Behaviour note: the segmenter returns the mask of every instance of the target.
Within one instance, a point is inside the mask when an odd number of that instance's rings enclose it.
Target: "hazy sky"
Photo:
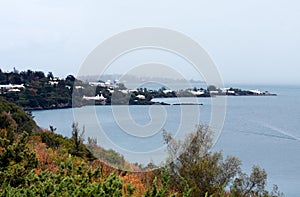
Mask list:
[[[89,53],[93,49],[104,40],[117,33],[134,28],[149,26],[164,27],[182,32],[198,42],[210,55],[218,67],[225,82],[233,83],[264,84],[275,83],[279,84],[300,83],[300,1],[296,0],[215,0],[203,1],[199,0],[189,1],[159,0],[143,1],[139,0],[79,1],[28,0],[24,1],[0,0],[0,68],[5,71],[10,70],[15,67],[19,70],[30,69],[34,70],[53,71],[54,74],[62,77],[68,74],[76,74],[81,64]],[[189,76],[195,79],[194,73],[190,71]]]

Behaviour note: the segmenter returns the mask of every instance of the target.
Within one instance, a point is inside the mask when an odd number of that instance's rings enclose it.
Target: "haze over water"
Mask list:
[[[295,196],[300,193],[300,188],[298,187],[300,183],[300,127],[299,123],[300,117],[300,86],[232,86],[244,89],[252,89],[257,88],[261,90],[268,90],[273,93],[278,93],[276,97],[271,96],[251,97],[227,97],[227,112],[224,126],[220,137],[214,148],[215,151],[223,150],[224,155],[230,155],[239,157],[243,163],[243,167],[245,171],[250,172],[252,166],[255,165],[265,168],[268,174],[268,185],[270,188],[274,184],[278,184],[280,189],[287,196]],[[136,139],[126,136],[115,122],[112,115],[110,106],[96,106],[96,113],[102,127],[110,138],[117,144],[133,151],[138,149],[145,150],[161,146],[163,142],[160,133],[149,139],[149,144],[143,143]],[[74,120],[73,117],[72,109],[57,109],[59,110],[41,111],[34,111],[33,114],[38,124],[42,127],[49,128],[49,124],[56,127],[58,133],[67,136],[71,136],[71,125]],[[162,128],[174,133],[174,129],[178,126],[180,115],[180,106],[165,106],[168,116],[164,125]],[[150,120],[148,112],[150,106],[129,106],[133,119],[140,124],[147,124]],[[199,98],[199,102],[205,104],[200,109],[200,121],[205,124],[209,122],[210,116],[210,98]],[[89,121],[89,116],[87,115],[86,122],[80,122],[80,125],[84,125],[88,134],[93,133],[97,134],[98,123]],[[125,158],[145,164],[150,161],[143,157],[137,158]],[[188,133],[194,128],[194,125],[184,125]],[[161,99],[166,102],[175,102],[174,98]],[[81,109],[88,108],[92,106],[88,106]]]

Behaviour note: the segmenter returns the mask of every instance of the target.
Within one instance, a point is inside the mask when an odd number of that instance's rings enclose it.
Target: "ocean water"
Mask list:
[[[227,97],[226,113],[224,125],[220,136],[214,147],[216,151],[221,150],[225,156],[230,155],[239,157],[243,164],[243,168],[246,172],[250,172],[253,165],[258,165],[266,170],[268,174],[268,186],[272,188],[272,184],[277,184],[282,192],[287,196],[298,196],[300,192],[300,98],[300,87],[294,86],[238,86],[243,89],[254,89],[267,90],[279,96],[254,97]],[[71,136],[71,126],[74,121],[74,116],[81,126],[85,125],[86,136],[97,137],[98,143],[107,148],[112,148],[124,154],[126,159],[143,163],[159,160],[165,156],[163,150],[162,130],[165,129],[174,135],[179,133],[182,138],[186,133],[195,130],[195,119],[204,124],[208,124],[210,120],[211,110],[211,98],[199,98],[198,102],[203,103],[203,106],[117,106],[113,108],[109,106],[86,107],[75,109],[63,109],[44,111],[34,111],[35,120],[42,127],[47,128],[51,125],[57,128],[57,132],[66,136]],[[195,118],[188,112],[196,109],[200,111],[200,116]],[[161,100],[165,102],[177,103],[175,98]],[[123,132],[135,129],[135,133]],[[181,117],[184,113],[184,121]]]

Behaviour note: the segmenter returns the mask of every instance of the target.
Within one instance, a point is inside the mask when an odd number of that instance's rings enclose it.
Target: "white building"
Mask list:
[[[216,91],[211,91],[208,93],[213,94],[218,94],[220,92]]]
[[[136,98],[141,99],[145,99],[145,96],[144,95],[140,95],[140,94],[136,96]]]
[[[248,90],[251,92],[255,94],[262,94],[262,92],[257,89],[255,90]]]
[[[118,90],[124,94],[128,94],[129,92],[129,90]]]
[[[3,89],[11,92],[18,92],[22,89],[26,89],[25,88],[24,84],[19,85],[17,84],[6,84],[4,85],[0,85],[0,89],[3,90]]]
[[[48,83],[53,86],[56,85],[58,85],[59,81],[55,80],[51,80],[53,81],[49,81]]]
[[[89,85],[94,86],[106,87],[105,82],[89,82]]]
[[[111,80],[107,80],[105,83],[106,88],[107,87],[110,87],[111,85]]]
[[[230,88],[221,88],[219,89],[223,92],[221,93],[227,93],[228,92]]]
[[[75,89],[86,89],[82,86],[75,86]]]
[[[170,90],[163,90],[164,95],[165,94],[172,93],[174,91]]]
[[[95,100],[100,101],[105,101],[106,99],[101,93],[101,96],[99,96],[99,94],[96,96],[91,97],[87,96],[83,96],[83,99],[86,100],[94,100],[97,101]]]
[[[18,89],[9,89],[8,92],[20,92],[22,90]]]
[[[205,92],[204,91],[196,90],[198,91],[190,90],[189,92],[196,96],[199,96],[205,94]]]

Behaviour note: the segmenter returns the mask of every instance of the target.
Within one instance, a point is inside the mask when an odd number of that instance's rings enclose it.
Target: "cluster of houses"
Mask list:
[[[207,94],[212,95],[233,95],[237,96],[240,95],[241,91],[243,92],[247,92],[247,94],[252,95],[264,95],[267,93],[257,90],[252,90],[244,91],[236,89],[228,88],[222,88],[213,90],[196,89],[192,89],[186,90],[190,93],[195,96],[199,97],[207,95]],[[116,87],[118,87],[119,81],[115,80],[116,81],[112,82],[108,79],[106,82],[99,80],[101,81],[93,82],[89,82],[89,85],[94,86],[99,86],[107,89],[110,93],[114,93],[115,86]],[[83,96],[83,100],[87,100],[103,101],[105,102],[107,98],[106,98],[101,94],[102,95],[92,96]],[[117,90],[125,94],[129,94],[133,92],[136,92],[138,90],[125,89],[121,89],[123,90]],[[146,99],[145,95],[139,94],[140,95],[136,95],[136,99],[142,100]],[[174,90],[165,89],[164,91],[163,89],[163,93],[166,94],[174,92]],[[74,88],[79,89],[83,87],[77,86]]]
[[[229,88],[219,88],[221,89],[211,90],[208,93],[211,95],[234,95],[236,96],[241,95],[241,93],[242,92],[247,94],[245,95],[249,95],[266,95],[271,94],[266,91],[267,92],[263,92],[257,89],[255,90],[241,90]],[[206,90],[189,90],[189,92],[195,96],[200,96],[206,94]],[[243,95],[246,94],[242,94]]]
[[[60,79],[57,77],[53,78],[55,79],[49,80],[49,82],[48,83],[53,86],[56,85],[58,85]]]
[[[113,87],[119,84],[119,81],[118,80],[114,80],[113,82],[110,80],[108,80],[105,82],[101,80],[100,80],[96,82],[89,82],[89,85],[94,86],[99,86],[105,88],[103,87],[110,88],[108,87]]]
[[[221,89],[221,94],[232,95],[239,95],[241,91],[242,92],[248,92],[252,94],[253,95],[264,95],[268,94],[268,91],[264,92],[261,91],[257,89],[253,90],[240,90],[236,91],[231,88],[221,88],[220,91]]]
[[[106,82],[100,80],[96,82],[89,82],[89,85],[92,86],[98,86],[103,88],[107,88],[108,91],[113,94],[115,90],[116,86],[117,88],[120,83],[119,84],[119,80],[115,80],[112,82],[111,80],[107,80]],[[83,100],[89,100],[100,101],[104,102],[108,99],[104,97],[103,94],[98,95],[94,96],[83,96]],[[124,94],[130,94],[137,91],[138,90],[126,89],[119,89],[118,91],[123,93]],[[142,100],[146,99],[145,95],[138,94],[140,95],[136,95],[136,98]],[[76,89],[80,89],[84,87],[81,86],[75,86]]]

